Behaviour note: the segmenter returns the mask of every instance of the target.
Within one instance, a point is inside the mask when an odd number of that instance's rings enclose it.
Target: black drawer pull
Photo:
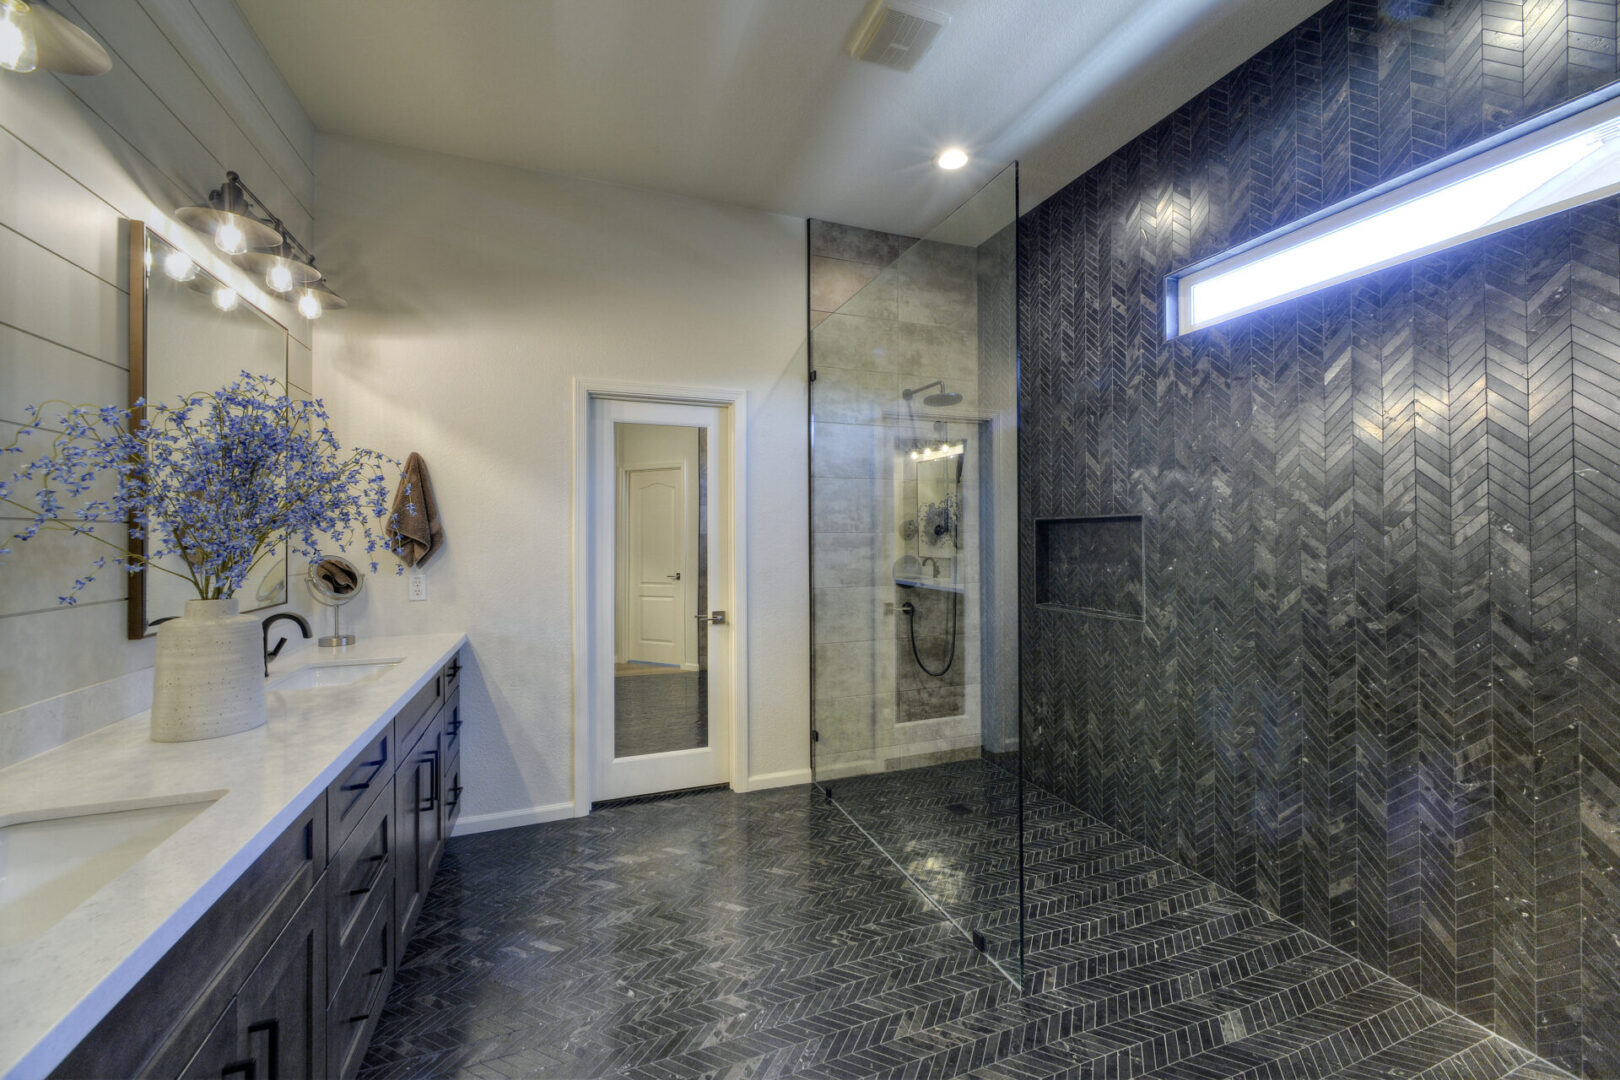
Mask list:
[[[438,775],[440,754],[438,750],[430,750],[423,755],[422,762],[431,766],[429,788],[425,804],[419,803],[417,809],[418,813],[429,813],[434,811],[438,804]]]
[[[370,767],[371,771],[363,782],[342,785],[341,791],[359,791],[366,790],[376,778],[378,774],[387,763],[386,755],[376,761],[362,762],[357,768]]]
[[[346,1022],[350,1024],[362,1023],[368,1021],[370,1017],[369,1013],[349,1017]]]
[[[348,896],[356,896],[368,894],[385,875],[380,865],[370,876],[367,884],[360,888],[349,890]],[[367,863],[385,863],[388,857],[387,853],[379,855],[370,856],[358,861],[362,864]]]

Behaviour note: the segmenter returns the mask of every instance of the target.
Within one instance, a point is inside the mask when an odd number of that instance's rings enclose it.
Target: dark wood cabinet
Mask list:
[[[400,940],[407,938],[419,913],[444,841],[443,784],[442,754],[443,718],[440,714],[429,724],[413,748],[403,759],[395,784],[395,818],[399,832],[398,859],[396,865],[396,926]]]
[[[239,1048],[243,1059],[252,1063],[251,1080],[294,1080],[324,1076],[326,1067],[326,922],[323,890],[318,888],[310,894],[239,991],[235,1002]]]
[[[401,949],[419,912],[461,801],[460,746],[459,665],[459,656],[432,678],[282,834],[56,1068],[53,1079],[128,1077],[194,1080],[295,1080],[318,1077],[348,1080],[356,1074],[388,993]]]

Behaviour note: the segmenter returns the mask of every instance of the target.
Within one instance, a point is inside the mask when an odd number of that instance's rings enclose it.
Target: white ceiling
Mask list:
[[[236,0],[320,130],[536,170],[663,190],[737,205],[917,235],[931,228],[1010,160],[1020,158],[1024,209],[1037,203],[1314,11],[1324,0],[923,0],[953,19],[927,56],[910,74],[852,60],[841,47],[865,0]],[[941,147],[960,143],[975,156],[968,168],[949,174],[931,164]]]

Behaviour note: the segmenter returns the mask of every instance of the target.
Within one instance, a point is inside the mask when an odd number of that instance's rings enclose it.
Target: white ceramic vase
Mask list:
[[[237,598],[187,601],[183,617],[166,622],[158,627],[150,737],[159,742],[191,741],[229,735],[259,727],[266,722],[266,701],[263,671],[263,639],[261,623],[252,616],[239,614]]]

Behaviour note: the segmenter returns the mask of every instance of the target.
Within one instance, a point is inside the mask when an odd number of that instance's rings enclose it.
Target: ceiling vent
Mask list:
[[[928,50],[950,21],[950,15],[904,0],[871,0],[853,29],[846,45],[846,51],[853,57],[903,71],[910,71]]]

